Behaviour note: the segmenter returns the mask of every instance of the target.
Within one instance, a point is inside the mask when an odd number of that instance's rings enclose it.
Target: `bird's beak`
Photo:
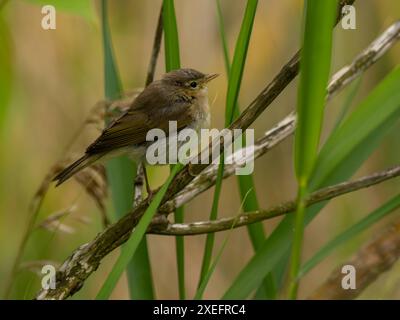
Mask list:
[[[207,83],[212,80],[219,76],[219,74],[210,74],[206,75],[204,79],[204,83]]]

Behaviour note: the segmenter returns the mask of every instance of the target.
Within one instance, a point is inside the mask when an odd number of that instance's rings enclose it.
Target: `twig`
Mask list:
[[[134,199],[132,208],[135,208],[142,200],[142,191],[144,180],[144,174],[143,167],[143,163],[139,162],[137,166],[137,171],[136,176],[134,182]]]
[[[47,229],[53,231],[53,232],[57,230],[61,224],[61,220],[72,213],[72,212],[76,210],[76,205],[74,205],[70,207],[59,211],[52,214],[45,219],[39,224],[36,227],[36,229],[42,228]],[[68,227],[66,228],[70,231],[72,231],[69,233],[75,232],[71,229],[68,229]]]
[[[344,67],[334,74],[328,86],[326,99],[329,100],[346,86],[358,77],[381,58],[400,38],[400,22],[396,22],[389,27],[360,54],[356,57],[350,65]],[[160,209],[160,211],[170,212],[184,203],[192,199],[200,193],[211,187],[215,182],[215,176],[218,169],[218,165],[211,165],[206,169],[187,186],[175,195],[172,200],[167,201]],[[295,128],[296,116],[292,111],[272,129],[267,132],[264,137],[256,142],[255,147],[255,158],[260,156],[285,139],[294,133]],[[227,165],[224,176],[226,177],[233,174],[235,165]]]
[[[229,127],[228,129],[239,129],[246,130],[258,117],[279,95],[297,75],[299,71],[300,61],[300,49],[281,70],[268,86],[266,86],[262,91]],[[194,176],[196,176],[208,166],[207,164],[199,164],[195,165],[187,164],[175,178],[168,189],[166,196],[167,199],[172,197],[181,190],[193,180]],[[342,16],[342,9],[344,5],[350,5],[354,3],[354,0],[341,0],[338,9],[338,14],[336,24],[339,22]],[[224,141],[219,141],[219,147],[221,154],[224,149]],[[209,146],[216,145],[212,141]]]
[[[355,299],[372,283],[383,273],[391,268],[400,257],[400,219],[393,224],[384,228],[376,238],[363,247],[348,261],[344,263],[332,272],[328,279],[314,292],[307,299],[344,300]],[[356,289],[342,289],[342,279],[346,275],[342,273],[342,266],[349,265],[354,266],[356,273],[355,272],[356,280],[355,278]]]
[[[164,221],[164,225],[158,221],[150,226],[148,233],[166,235],[177,235],[181,236],[186,235],[196,235],[217,232],[236,228],[280,216],[292,212],[296,207],[296,201],[292,200],[270,208],[269,209],[243,213],[238,217],[223,218],[211,221],[204,221],[188,223],[171,223]],[[369,187],[400,175],[400,165],[353,181],[340,183],[336,185],[321,189],[311,194],[306,200],[306,208],[316,203],[334,198],[344,194],[356,191],[360,189]]]
[[[167,201],[159,209],[160,212],[168,213],[173,211],[177,208],[193,199],[199,194],[205,191],[214,185],[216,181],[216,177],[218,169],[218,164],[213,164],[208,167],[189,184],[182,190],[175,195],[172,199]],[[246,157],[252,157],[257,158],[263,155],[279,144],[293,132],[296,121],[294,113],[293,112],[271,129],[265,133],[265,135],[256,141],[254,145],[254,154],[246,153]],[[236,169],[241,166],[241,163],[244,163],[247,159],[242,157],[242,149],[240,149],[232,155],[232,164],[226,164],[224,170],[224,179],[234,174]]]
[[[332,78],[327,89],[327,100],[330,100],[333,94],[336,93],[356,78],[373,64],[390,48],[400,39],[400,22],[397,22],[392,25],[358,56],[355,59],[350,65],[343,68],[336,73]],[[298,52],[275,78],[259,95],[230,127],[230,129],[246,129],[258,116],[279,94],[288,83],[289,79],[298,73]],[[207,165],[195,165],[191,166],[186,166],[178,175],[175,180],[171,185],[167,197],[172,197],[177,191],[175,190],[180,190],[192,180],[194,175],[199,174]],[[288,136],[294,132],[294,125],[292,132],[287,133]],[[290,114],[287,118],[291,118],[295,120]],[[221,143],[219,148],[223,148],[223,143]]]
[[[400,21],[397,21],[391,25],[362,52],[357,56],[351,64],[343,68],[334,75],[331,80],[328,87],[328,100],[333,92],[341,89],[359,76],[362,71],[367,69],[385,54],[400,38]]]

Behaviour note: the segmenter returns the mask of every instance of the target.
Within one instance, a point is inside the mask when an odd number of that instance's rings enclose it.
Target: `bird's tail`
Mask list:
[[[57,181],[56,187],[57,186],[58,186],[71,177],[76,173],[88,166],[97,160],[98,158],[91,155],[84,155],[79,159],[63,170],[58,174],[54,177],[53,181]]]

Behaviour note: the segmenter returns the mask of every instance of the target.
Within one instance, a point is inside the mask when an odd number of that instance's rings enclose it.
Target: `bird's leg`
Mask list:
[[[133,196],[134,196],[133,207],[134,208],[138,205],[143,198],[142,191],[143,184],[144,182],[143,166],[144,166],[142,162],[138,162],[137,166],[137,170],[136,177],[134,181],[134,185]]]
[[[148,194],[148,199],[151,199],[153,195],[153,192],[150,187],[148,177],[146,168],[144,164],[143,165],[143,170],[146,186],[146,190]]]

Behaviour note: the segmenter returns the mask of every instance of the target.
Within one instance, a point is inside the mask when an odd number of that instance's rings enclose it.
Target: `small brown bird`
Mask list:
[[[126,154],[136,161],[145,161],[146,150],[152,142],[146,141],[146,134],[150,129],[158,128],[168,133],[169,121],[176,121],[178,132],[185,128],[191,128],[196,130],[209,127],[210,118],[208,100],[207,83],[218,76],[218,74],[211,74],[207,75],[192,69],[178,69],[165,74],[161,80],[155,81],[145,88],[133,102],[129,109],[105,128],[101,134],[86,150],[85,154],[79,159],[55,176],[54,181],[59,185],[84,168],[93,164],[98,161],[102,161],[119,155]],[[147,178],[146,170],[144,169],[147,191],[151,192]]]

